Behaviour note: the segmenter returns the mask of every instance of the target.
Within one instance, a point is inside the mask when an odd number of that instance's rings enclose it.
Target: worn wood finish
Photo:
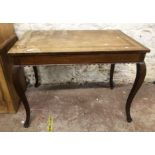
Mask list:
[[[130,109],[132,101],[143,81],[145,76],[145,64],[144,62],[145,54],[150,51],[150,50],[122,32],[118,30],[84,30],[64,31],[30,31],[25,34],[22,39],[13,46],[9,52],[9,54],[13,60],[14,65],[31,65],[54,64],[84,64],[107,63],[112,63],[111,67],[110,76],[110,81],[111,89],[113,86],[113,76],[115,63],[137,63],[137,74],[135,82],[133,87],[129,95],[126,105],[126,109],[127,121],[130,122],[132,121],[130,113]],[[27,114],[26,124],[28,125],[29,115],[28,110],[29,112],[28,105],[27,108],[25,107]],[[25,104],[29,104],[25,98]]]
[[[131,38],[126,35],[122,32],[118,30],[62,30],[58,31],[30,31],[24,34],[21,40],[17,42],[9,52],[9,54],[21,55],[34,54],[50,54],[57,53],[55,54],[62,53],[78,53],[89,52],[93,53],[99,51],[97,52],[104,53],[112,53],[116,52],[123,53],[128,51],[130,54],[133,53],[145,53],[149,51],[149,49],[145,47]]]

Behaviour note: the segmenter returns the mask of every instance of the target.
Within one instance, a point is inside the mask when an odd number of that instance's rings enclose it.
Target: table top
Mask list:
[[[14,46],[10,49],[8,53],[11,55],[20,55],[41,54],[48,54],[69,53],[93,52],[110,53],[118,53],[116,52],[123,53],[145,53],[150,51],[150,50],[130,37],[123,33],[122,31],[118,30],[54,30],[50,31],[27,31],[20,40],[17,41]]]

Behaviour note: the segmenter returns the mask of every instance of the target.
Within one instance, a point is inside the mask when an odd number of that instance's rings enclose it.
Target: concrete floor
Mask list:
[[[51,89],[48,87],[42,86],[36,89],[32,87],[27,90],[27,96],[30,104],[31,110],[31,123],[30,127],[26,129],[22,127],[25,116],[25,112],[23,106],[21,105],[17,114],[0,114],[0,131],[47,131],[48,117],[51,116],[54,120],[53,131],[155,131],[155,84],[144,83],[133,102],[132,107],[131,113],[134,121],[131,123],[127,123],[124,110],[127,97],[132,85],[122,86],[117,86],[112,90],[108,88],[94,88],[62,89]]]

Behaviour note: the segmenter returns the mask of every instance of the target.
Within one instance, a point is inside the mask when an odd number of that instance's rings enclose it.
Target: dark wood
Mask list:
[[[137,53],[139,54],[130,54],[126,53],[122,54],[118,53],[111,54],[113,53],[108,54],[96,53],[90,53],[72,54],[44,54],[40,55],[42,54],[20,55],[22,56],[16,55],[12,55],[13,59],[15,65],[35,65],[54,64],[87,64],[106,63],[133,63],[140,62],[144,60],[145,54]]]
[[[113,89],[114,88],[113,75],[114,74],[115,64],[111,64],[110,73],[110,88]]]
[[[141,63],[137,63],[137,72],[134,84],[128,97],[126,104],[126,111],[127,121],[129,122],[133,121],[132,120],[130,113],[130,109],[132,101],[135,96],[137,92],[141,86],[144,80],[146,73],[146,67],[145,62],[139,62]]]
[[[19,68],[20,70],[19,66],[16,70],[17,71],[13,73],[13,81],[16,91],[22,102],[26,111],[26,119],[24,125],[25,128],[28,128],[30,123],[30,108],[28,103],[27,98],[25,94],[24,90],[21,83],[19,82],[21,82],[20,79],[19,74],[20,76],[19,71],[20,71]]]
[[[35,87],[36,87],[40,86],[39,79],[38,71],[37,66],[33,66],[33,69],[36,82],[35,83]]]
[[[146,67],[144,62],[145,54],[150,51],[150,50],[130,37],[118,30],[107,30],[101,31],[103,30],[95,31],[89,30],[80,31],[74,30],[76,31],[41,31],[29,32],[24,35],[21,41],[17,42],[13,48],[8,53],[13,60],[14,65],[31,65],[36,66],[34,65],[55,64],[88,64],[107,63],[111,63],[110,80],[110,85],[113,89],[113,80],[114,68],[116,63],[137,63],[137,73],[135,81],[126,103],[126,109],[127,121],[130,122],[132,121],[130,114],[130,109],[132,101],[138,90],[142,84],[144,80],[146,72]],[[21,97],[25,106],[27,116],[26,121],[26,126],[29,126],[30,112],[27,100],[25,94],[19,94]]]

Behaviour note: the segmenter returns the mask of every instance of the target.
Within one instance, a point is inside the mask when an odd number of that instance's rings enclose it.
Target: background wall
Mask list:
[[[94,23],[86,24],[51,24],[47,23],[43,24],[37,24],[28,23],[24,24],[15,24],[15,29],[17,34],[19,38],[28,30],[37,30],[70,29],[82,29],[80,30],[87,29],[120,29],[130,36],[134,38],[145,45],[146,46],[151,49],[151,53],[147,54],[146,59],[147,70],[147,74],[145,80],[147,82],[151,82],[155,80],[155,23],[153,24],[103,24],[98,24]],[[42,84],[58,84],[70,82],[74,82],[79,84],[87,82],[108,82],[109,78],[109,70],[110,65],[105,65],[100,64],[96,65],[60,65],[40,66],[38,67],[40,78]],[[117,64],[116,67],[115,71],[114,78],[115,83],[124,84],[132,83],[135,77],[135,65],[131,64]],[[30,84],[34,84],[35,81],[33,72],[32,67],[28,66],[26,67],[25,68],[25,72],[28,80]]]

